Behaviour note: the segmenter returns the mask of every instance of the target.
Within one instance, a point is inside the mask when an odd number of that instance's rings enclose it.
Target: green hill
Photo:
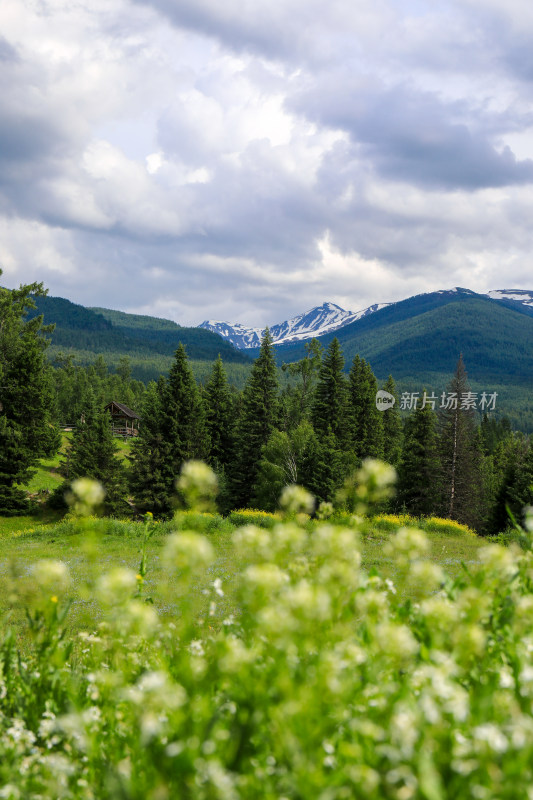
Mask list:
[[[43,315],[45,324],[55,323],[56,327],[51,336],[50,354],[54,356],[59,350],[76,354],[86,351],[103,354],[110,364],[116,362],[121,355],[129,355],[132,361],[157,361],[159,357],[171,357],[180,342],[184,344],[191,359],[213,361],[219,353],[226,363],[250,364],[249,357],[216,334],[200,328],[181,327],[174,322],[147,316],[135,315],[103,309],[89,309],[63,298],[45,296],[35,298],[37,308],[29,316]]]
[[[351,361],[357,353],[369,360],[375,372],[381,377],[391,373],[398,377],[454,371],[460,351],[469,367],[469,375],[476,380],[508,381],[533,387],[533,317],[516,311],[488,298],[466,291],[462,293],[434,293],[400,302],[354,322],[335,332],[318,338],[325,347],[336,336],[341,344],[347,361]],[[277,345],[278,360],[290,362],[303,357],[304,345],[299,343],[292,345]]]

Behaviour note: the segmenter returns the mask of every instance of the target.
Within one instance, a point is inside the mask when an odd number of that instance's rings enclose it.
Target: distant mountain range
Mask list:
[[[334,332],[384,308],[396,305],[395,303],[377,303],[359,311],[348,311],[331,302],[326,302],[306,312],[281,323],[275,324],[269,328],[274,344],[278,345],[301,342]],[[234,324],[213,320],[206,320],[197,327],[216,333],[239,349],[253,349],[259,347],[265,328],[247,327],[239,323]],[[533,291],[518,289],[494,290],[483,296],[503,302],[510,307],[531,309],[533,315]],[[459,293],[476,294],[468,290],[457,287],[450,290],[443,290],[426,294],[444,295]]]
[[[271,326],[269,330],[275,344],[304,341],[336,330],[384,307],[389,304],[375,304],[361,311],[355,312],[347,311],[333,303],[327,302],[287,321]],[[259,346],[265,329],[259,328],[249,328],[238,323],[234,324],[209,320],[205,320],[199,327],[218,334],[229,341],[236,347],[240,349],[254,348]]]

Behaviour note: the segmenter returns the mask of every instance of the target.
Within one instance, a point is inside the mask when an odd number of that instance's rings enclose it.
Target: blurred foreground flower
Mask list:
[[[371,508],[377,506],[394,495],[394,485],[397,477],[394,467],[377,459],[368,458],[363,461],[361,468],[354,474],[347,479],[337,495],[337,501],[349,511],[363,516]]]
[[[62,592],[67,589],[70,584],[70,574],[67,566],[63,563],[56,560],[47,559],[36,562],[31,569],[32,575],[40,589],[46,592],[57,594]]]
[[[186,505],[190,508],[200,511],[216,511],[216,507],[214,501],[218,491],[218,484],[216,475],[210,467],[201,461],[191,460],[183,464],[180,476],[177,480],[176,485],[183,497]]]
[[[284,487],[280,500],[280,505],[283,510],[290,514],[297,514],[301,513],[308,514],[312,514],[315,506],[315,501],[313,496],[304,488],[295,484]]]
[[[90,516],[94,509],[98,508],[102,504],[105,494],[105,489],[99,482],[89,478],[79,478],[71,483],[71,491],[66,494],[66,500],[76,514],[82,516]]]

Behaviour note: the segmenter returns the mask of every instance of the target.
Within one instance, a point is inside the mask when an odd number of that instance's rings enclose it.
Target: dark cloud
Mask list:
[[[223,3],[212,0],[133,0],[140,4],[150,6],[167,17],[173,24],[214,38],[239,53],[247,52],[259,53],[268,58],[292,61],[296,58],[303,56],[307,49],[304,44],[309,37],[309,29],[317,24],[315,9],[316,3],[299,3],[296,11],[277,0],[267,3],[243,3],[236,0],[227,0]]]
[[[508,146],[497,148],[483,127],[483,113],[473,109],[465,118],[463,104],[444,103],[436,94],[417,91],[404,85],[388,88],[375,84],[370,86],[354,84],[350,79],[339,80],[337,75],[333,75],[287,101],[290,108],[323,125],[344,130],[349,134],[354,145],[359,147],[361,155],[371,163],[379,174],[387,178],[439,189],[454,190],[458,189],[469,190],[533,182],[533,160],[518,161]]]

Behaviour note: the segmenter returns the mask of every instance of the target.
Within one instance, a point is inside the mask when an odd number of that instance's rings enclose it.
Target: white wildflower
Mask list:
[[[206,568],[214,561],[214,550],[207,538],[191,531],[185,531],[172,534],[167,538],[163,551],[162,560],[167,569],[175,569],[181,571],[189,570],[194,571]]]

